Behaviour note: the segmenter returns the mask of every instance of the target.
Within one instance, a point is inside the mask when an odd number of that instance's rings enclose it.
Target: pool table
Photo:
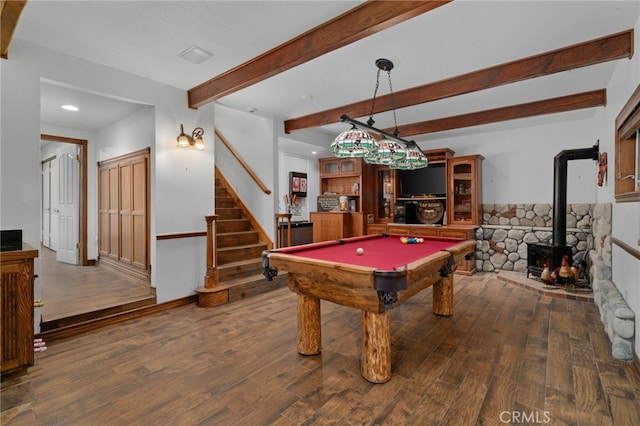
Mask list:
[[[460,239],[437,237],[424,237],[424,243],[402,244],[400,235],[377,234],[265,251],[263,255],[264,273],[268,280],[277,274],[278,270],[288,272],[287,283],[290,290],[297,294],[298,353],[306,355],[314,355],[321,352],[321,334],[320,299],[361,310],[362,335],[361,362],[361,372],[364,378],[374,383],[384,383],[391,379],[391,343],[390,310],[427,287],[433,286],[433,313],[440,315],[453,315],[453,273],[456,264],[464,258],[473,255],[476,241]],[[356,252],[362,248],[362,255]]]

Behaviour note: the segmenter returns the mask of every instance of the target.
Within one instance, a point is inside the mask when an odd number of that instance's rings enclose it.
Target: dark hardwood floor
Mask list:
[[[133,277],[111,267],[99,264],[92,266],[79,266],[56,262],[56,252],[45,247],[41,247],[39,256],[41,264],[39,277],[41,286],[41,298],[44,304],[42,311],[42,322],[49,325],[49,329],[58,323],[67,324],[74,318],[78,321],[91,312],[97,312],[122,307],[139,306],[156,302],[151,290],[149,282]]]
[[[211,309],[188,305],[103,328],[93,332],[52,342],[47,351],[36,355],[36,362],[22,382],[28,389],[23,404],[3,413],[2,424],[28,425],[440,425],[554,424],[559,425],[640,425],[640,374],[634,364],[615,360],[594,303],[548,296],[497,279],[493,273],[480,273],[470,277],[456,276],[454,316],[442,317],[431,314],[431,289],[425,290],[392,311],[392,378],[387,384],[371,384],[360,376],[360,311],[322,301],[322,355],[306,357],[296,353],[296,296],[285,288]]]

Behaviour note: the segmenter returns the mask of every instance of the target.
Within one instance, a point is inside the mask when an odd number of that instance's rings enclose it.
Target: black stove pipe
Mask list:
[[[553,246],[559,247],[566,246],[566,225],[567,203],[567,161],[571,160],[586,159],[590,159],[598,161],[599,153],[599,145],[597,144],[590,148],[567,150],[562,151],[554,157],[554,194],[553,217]]]

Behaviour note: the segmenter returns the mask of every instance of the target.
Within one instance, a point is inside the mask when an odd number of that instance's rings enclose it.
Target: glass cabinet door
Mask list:
[[[447,158],[447,225],[470,225],[475,226],[480,225],[482,218],[482,170],[481,168],[483,157],[478,154],[458,157]]]
[[[356,171],[356,159],[342,159],[340,162],[340,173],[344,174],[351,173],[355,173]]]
[[[455,164],[452,169],[453,175],[453,222],[469,223],[472,221],[473,209],[473,194],[475,190],[473,186],[472,171],[472,165],[468,163]]]
[[[392,171],[386,167],[385,168],[376,170],[376,220],[388,221],[392,218],[393,188]]]
[[[339,167],[340,163],[338,159],[333,161],[325,161],[322,163],[323,167],[321,171],[323,175],[337,175],[339,172]]]

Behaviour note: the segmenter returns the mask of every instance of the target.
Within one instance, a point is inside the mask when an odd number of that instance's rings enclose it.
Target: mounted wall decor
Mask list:
[[[298,172],[290,172],[289,175],[289,187],[291,195],[303,198],[307,196],[307,174]]]
[[[603,186],[603,185],[607,178],[607,170],[608,166],[607,153],[605,152],[606,153],[602,153],[599,155],[598,178],[597,182],[598,186]]]

